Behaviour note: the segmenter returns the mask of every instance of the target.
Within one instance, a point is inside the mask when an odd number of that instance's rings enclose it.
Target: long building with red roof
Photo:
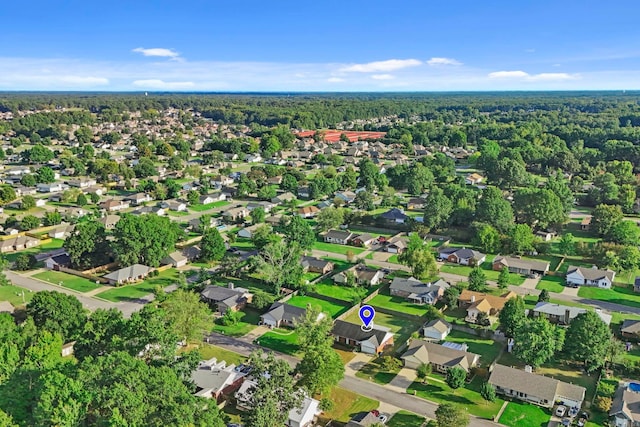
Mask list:
[[[328,142],[339,142],[342,134],[346,134],[350,142],[353,142],[361,140],[374,139],[379,139],[383,138],[387,132],[354,131],[332,130],[323,130],[324,136],[324,140]],[[296,133],[296,136],[300,138],[313,137],[317,131],[303,131]]]

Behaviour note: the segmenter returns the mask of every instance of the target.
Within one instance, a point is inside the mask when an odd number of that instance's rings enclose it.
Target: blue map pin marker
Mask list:
[[[375,316],[375,312],[374,308],[369,305],[365,305],[360,308],[359,312],[359,316],[363,324],[363,329],[371,329],[372,322]]]

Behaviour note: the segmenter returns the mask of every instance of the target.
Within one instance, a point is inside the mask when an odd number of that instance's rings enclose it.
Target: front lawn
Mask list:
[[[312,307],[320,307],[323,312],[328,314],[334,318],[345,312],[350,307],[346,305],[342,305],[312,297],[308,296],[304,296],[296,295],[290,299],[287,303],[294,306],[298,307],[305,308],[309,305]]]
[[[420,305],[407,302],[405,298],[395,296],[391,296],[387,294],[379,294],[369,301],[369,304],[375,307],[380,307],[395,311],[412,315],[419,317],[425,315],[429,306],[427,305]]]
[[[631,287],[619,286],[614,285],[611,289],[604,289],[596,287],[586,286],[581,286],[578,291],[578,296],[589,299],[591,299],[624,305],[632,307],[640,308],[640,293],[635,293]]]
[[[235,325],[225,326],[221,323],[221,318],[216,320],[211,331],[226,335],[236,337],[244,336],[256,327],[260,319],[260,313],[253,309],[249,308],[246,308],[241,311],[241,317],[239,322]]]
[[[472,270],[472,267],[449,263],[445,263],[440,269],[441,272],[468,277]],[[500,273],[500,271],[494,271],[492,268],[492,262],[488,260],[481,264],[481,267],[486,276],[487,280],[493,281],[497,281]],[[526,281],[524,277],[518,274],[510,273],[509,276],[509,284],[517,286],[522,285]],[[487,259],[491,258],[495,257],[492,255],[487,257]]]
[[[223,360],[227,362],[227,365],[233,364],[238,365],[245,362],[247,359],[247,357],[237,353],[224,349],[220,347],[204,343],[199,345],[198,350],[200,353],[203,360],[208,360],[214,357],[219,361]]]
[[[405,344],[411,335],[422,327],[423,322],[413,321],[379,312],[377,312],[373,321],[374,324],[387,327],[395,334],[394,339],[394,347],[396,349]],[[354,313],[350,314],[345,320],[352,323],[361,324],[358,312],[354,310]]]
[[[327,282],[323,280],[323,281],[313,286],[313,292],[322,295],[342,300],[350,304],[357,295],[355,288],[350,287],[331,284],[330,280]],[[373,292],[377,287],[373,287],[368,289],[368,293]]]
[[[62,272],[49,270],[38,273],[32,276],[38,279],[47,282],[60,285],[62,286],[82,293],[91,291],[100,288],[102,285],[81,277],[76,276]]]
[[[422,398],[439,404],[447,402],[458,404],[467,409],[470,414],[483,418],[492,419],[499,411],[504,401],[498,398],[493,402],[488,402],[483,399],[479,392],[472,389],[479,389],[484,379],[476,376],[472,382],[464,387],[456,390],[451,389],[446,383],[443,376],[436,374],[432,374],[427,378],[427,385],[417,381],[412,383],[407,390],[407,394],[414,394]]]
[[[564,289],[564,285],[565,281],[564,277],[544,275],[540,280],[538,284],[536,285],[536,289],[541,290],[545,290],[556,293],[561,293]]]
[[[151,294],[157,286],[165,287],[177,283],[177,280],[179,272],[172,268],[159,273],[159,275],[148,279],[138,284],[125,285],[104,291],[96,295],[97,297],[105,299],[109,301],[116,302],[139,299]]]
[[[342,245],[323,242],[318,241],[313,244],[313,249],[328,252],[345,255],[350,251],[355,255],[359,255],[367,249],[352,246]]]
[[[27,289],[12,285],[7,285],[5,286],[0,286],[0,301],[7,301],[11,303],[14,307],[22,306],[29,302],[32,298],[34,294],[33,292]]]
[[[401,410],[394,415],[386,424],[389,427],[420,427],[425,423],[426,419],[423,417],[407,411]]]
[[[218,202],[214,202],[207,204],[198,204],[190,206],[189,205],[189,209],[198,212],[200,212],[215,208],[220,207],[226,206],[230,204],[230,202],[224,201],[216,201]]]
[[[375,382],[378,384],[385,385],[392,381],[401,369],[401,364],[397,364],[399,365],[391,371],[385,370],[382,365],[382,358],[376,358],[363,366],[360,370],[356,372],[356,377]]]
[[[298,336],[295,330],[275,328],[260,337],[256,340],[256,344],[285,354],[294,355],[299,351],[298,340]]]
[[[491,339],[486,338],[482,338],[478,336],[455,330],[452,330],[445,340],[445,341],[458,343],[467,345],[469,352],[481,355],[481,361],[483,366],[489,366],[497,357],[501,349],[501,344]]]
[[[368,412],[379,407],[379,402],[339,387],[335,387],[327,397],[333,402],[334,408],[330,411],[322,413],[320,417],[321,425],[325,425],[330,420],[334,420],[343,423],[347,423],[356,414],[364,412]],[[314,397],[319,398],[319,396]]]
[[[504,411],[499,420],[499,423],[511,427],[546,427],[549,422],[551,415],[542,408],[538,406],[517,401],[513,401],[508,403]]]

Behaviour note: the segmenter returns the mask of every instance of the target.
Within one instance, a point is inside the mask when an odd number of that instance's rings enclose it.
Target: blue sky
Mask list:
[[[497,90],[640,89],[640,27],[636,23],[640,5],[635,1],[552,0],[482,1],[451,0],[379,1],[342,0],[202,1],[70,1],[32,0],[27,3],[9,2],[3,5],[3,24],[0,42],[0,90],[229,91],[420,91]]]

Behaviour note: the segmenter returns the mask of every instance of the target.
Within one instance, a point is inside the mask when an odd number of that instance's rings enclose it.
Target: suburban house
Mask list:
[[[407,209],[410,210],[419,210],[424,209],[424,208],[426,204],[426,200],[422,198],[411,198],[407,203]]]
[[[471,266],[476,266],[481,264],[486,260],[486,255],[477,251],[465,248],[444,248],[439,251],[438,258],[441,260],[457,264]]]
[[[354,202],[356,195],[357,194],[351,191],[345,191],[343,192],[339,192],[335,194],[336,198],[343,200],[345,204],[349,204]]]
[[[304,316],[306,312],[306,309],[290,305],[285,303],[275,302],[271,306],[267,312],[260,316],[261,322],[259,323],[272,327],[278,327],[285,326],[294,327],[296,321]],[[317,320],[319,320],[325,317],[325,313],[320,313]]]
[[[591,216],[586,216],[588,217],[583,218],[580,224],[580,227],[582,231],[589,231],[590,229],[592,218]]]
[[[324,237],[324,241],[328,243],[332,243],[336,244],[347,245],[351,239],[355,235],[347,230],[330,230],[325,233]]]
[[[203,227],[206,228],[216,227],[220,225],[220,220],[212,216],[208,217],[204,217],[200,216],[202,217],[197,217],[189,220],[188,224],[192,229],[197,230],[203,231]]]
[[[634,292],[640,292],[640,277],[636,277],[634,281],[634,283],[633,288]]]
[[[400,224],[404,224],[408,222],[409,218],[401,209],[393,208],[388,211],[381,214],[380,217],[389,223]]]
[[[334,263],[328,261],[313,257],[307,256],[303,256],[301,262],[303,268],[305,272],[311,272],[315,273],[326,274],[334,269]]]
[[[299,187],[297,190],[297,194],[299,198],[309,199],[310,197],[310,191],[308,187]]]
[[[394,237],[388,241],[385,247],[385,251],[389,253],[399,254],[403,253],[407,246],[407,237]]]
[[[202,195],[199,198],[199,203],[203,205],[205,205],[217,202],[226,200],[226,195],[220,192],[210,194]]]
[[[178,200],[166,200],[168,201],[164,201],[159,205],[162,207],[168,209],[172,211],[181,212],[187,211],[187,205],[185,202]]]
[[[149,194],[145,193],[137,193],[127,197],[123,200],[128,201],[134,206],[138,206],[151,201],[153,200],[151,196]]]
[[[69,224],[60,224],[60,225],[52,229],[48,232],[48,236],[52,238],[64,239],[70,235],[75,230],[75,225]]]
[[[108,280],[111,285],[116,285],[143,280],[147,277],[150,272],[154,270],[154,268],[139,264],[135,264],[130,266],[119,269],[104,276],[103,277]]]
[[[227,210],[222,213],[223,218],[228,221],[238,221],[239,219],[243,219],[249,216],[251,212],[247,208],[243,207],[236,207]]]
[[[255,232],[262,224],[256,224],[249,226],[242,229],[237,232],[237,236],[242,238],[251,239],[253,236]]]
[[[507,257],[497,256],[492,263],[492,269],[495,271],[500,271],[505,267],[507,267],[510,273],[514,273],[524,275],[530,275],[534,274],[545,275],[549,270],[550,266],[549,262],[543,261],[529,260],[516,257]]]
[[[12,314],[15,312],[15,308],[10,302],[6,301],[0,301],[0,313],[7,313]]]
[[[28,249],[39,245],[41,240],[27,236],[17,236],[17,237],[4,240],[0,241],[0,252],[2,253],[14,251],[18,251],[24,249]]]
[[[591,286],[595,286],[608,289],[611,288],[615,276],[615,272],[611,270],[601,270],[596,268],[595,266],[591,268],[586,268],[573,266],[569,266],[566,275],[566,282],[568,285]]]
[[[271,202],[267,201],[261,201],[257,202],[249,202],[246,207],[249,211],[253,211],[254,209],[261,208],[267,213],[271,212],[271,210],[275,208],[277,205]]]
[[[359,413],[353,416],[349,422],[344,427],[368,427],[377,426],[381,425],[380,414],[379,410],[371,410],[373,411]]]
[[[475,323],[479,313],[485,313],[489,316],[497,316],[504,306],[507,300],[517,296],[515,293],[510,291],[500,296],[496,296],[479,292],[471,291],[465,288],[461,293],[458,301],[458,305],[467,309],[467,316],[464,320],[471,323]]]
[[[465,177],[465,183],[468,185],[475,185],[479,184],[484,180],[483,176],[477,173],[471,173]]]
[[[551,322],[565,325],[569,325],[572,320],[580,314],[584,313],[588,310],[582,308],[567,306],[545,302],[538,302],[532,311],[535,318],[539,316],[547,318]],[[611,322],[612,316],[597,309],[595,312],[608,326]]]
[[[640,392],[631,388],[629,384],[621,383],[617,389],[613,399],[609,415],[614,418],[615,427],[640,427]]]
[[[444,292],[450,285],[445,281],[441,279],[434,283],[424,283],[421,281],[412,277],[408,278],[395,277],[390,285],[390,295],[405,298],[411,303],[420,304],[426,304],[433,305],[443,296]]]
[[[118,223],[121,218],[119,215],[106,215],[96,220],[104,226],[106,230],[110,230],[114,229],[116,224]]]
[[[237,390],[242,384],[250,368],[243,366],[227,365],[225,361],[218,362],[215,357],[207,361],[200,362],[197,368],[191,374],[191,378],[196,387],[196,396],[218,400],[224,395],[229,395]]]
[[[442,319],[435,319],[426,323],[423,327],[423,335],[426,340],[443,341],[448,335],[452,329],[452,325],[444,320]]]
[[[309,397],[301,390],[299,392],[305,394],[300,407],[291,409],[288,416],[285,426],[290,427],[311,427],[315,425],[317,418],[322,412],[319,407],[321,403],[317,400]],[[253,391],[258,385],[256,381],[252,379],[243,382],[234,395],[236,400],[238,409],[245,410],[251,409],[251,400],[253,395]]]
[[[370,330],[364,330],[360,324],[356,324],[340,320],[335,320],[332,331],[335,342],[345,345],[349,347],[353,347],[363,353],[378,355],[384,352],[388,348],[392,348],[394,341],[394,335],[388,328],[373,324]]]
[[[275,204],[280,205],[293,200],[296,199],[296,196],[290,192],[286,192],[281,194],[280,194],[275,197],[271,199],[271,202]]]
[[[314,218],[320,211],[320,209],[316,206],[306,206],[298,209],[297,212],[298,215],[304,218]]]
[[[119,211],[130,208],[130,202],[123,200],[118,200],[110,199],[99,203],[99,207],[109,212],[114,212]]]
[[[361,247],[368,247],[372,245],[373,243],[377,241],[377,240],[373,235],[366,233],[355,236],[351,240],[351,245]]]
[[[545,231],[540,230],[535,233],[535,236],[540,237],[542,240],[547,242],[550,241],[557,236],[557,233],[553,232]]]
[[[343,285],[347,284],[349,274],[353,273],[356,283],[360,285],[370,286],[374,286],[378,284],[384,276],[384,273],[380,270],[375,269],[359,264],[337,274],[332,277],[334,283]]]
[[[188,262],[188,259],[179,251],[175,251],[164,257],[160,262],[164,265],[171,265],[176,268],[185,266]]]
[[[640,320],[635,320],[627,319],[622,322],[620,331],[622,336],[626,338],[638,340],[640,339]]]
[[[407,351],[401,357],[405,367],[412,369],[416,369],[422,364],[431,364],[434,370],[443,373],[454,367],[458,367],[468,372],[479,363],[480,355],[448,347],[435,343],[423,340],[412,340]]]
[[[585,397],[586,389],[580,386],[568,383],[552,378],[498,364],[494,364],[488,382],[496,388],[496,392],[503,395],[548,408],[552,408],[556,402],[562,402],[565,406],[572,407],[581,407]]]
[[[208,285],[200,294],[202,300],[211,306],[215,306],[216,310],[221,314],[223,314],[228,310],[237,311],[242,309],[249,303],[251,302],[253,295],[247,289],[240,287],[236,288],[232,282],[229,282],[228,287],[224,287],[215,285]]]
[[[59,183],[40,183],[36,185],[37,192],[44,193],[48,193],[61,192],[69,188],[69,186],[65,184]]]
[[[45,267],[48,269],[59,271],[61,267],[69,267],[71,263],[71,259],[67,253],[61,254],[49,257],[44,260]]]

